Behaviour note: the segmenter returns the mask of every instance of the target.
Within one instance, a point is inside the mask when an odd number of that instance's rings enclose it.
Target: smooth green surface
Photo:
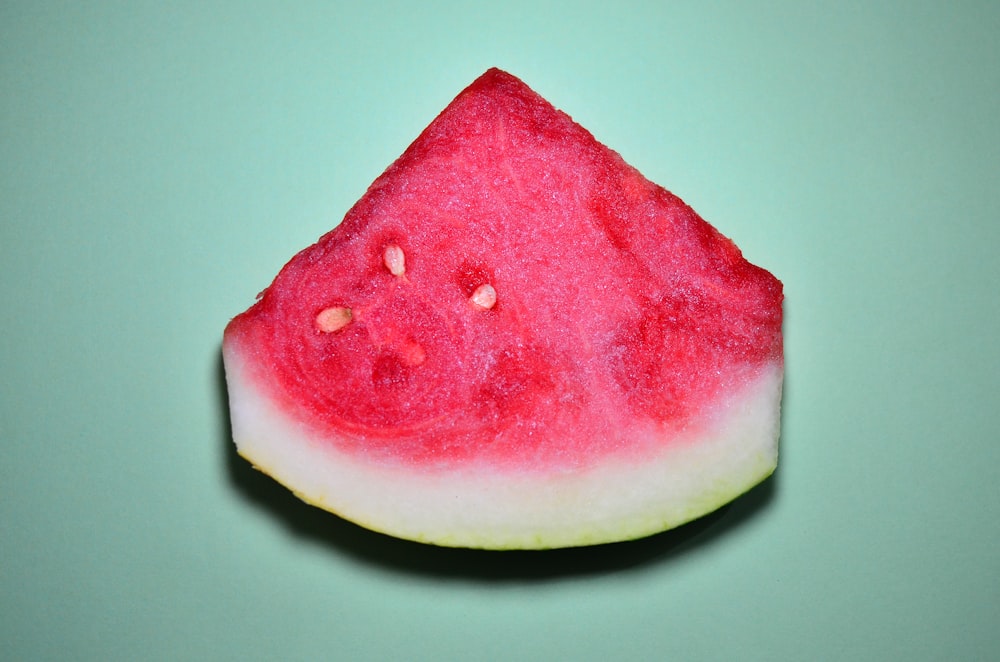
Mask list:
[[[994,3],[535,3],[2,3],[0,13],[0,435],[0,658],[14,660],[653,660],[987,660],[1000,651],[1000,442],[996,420],[1000,378],[1000,165],[1000,4]],[[463,86],[494,64],[518,75],[656,181],[676,192],[785,283],[787,375],[781,464],[775,477],[725,510],[673,533],[622,545],[549,554],[490,554],[426,548],[369,534],[299,502],[234,456],[229,443],[219,353],[222,329],[298,250],[332,227],[369,184]]]

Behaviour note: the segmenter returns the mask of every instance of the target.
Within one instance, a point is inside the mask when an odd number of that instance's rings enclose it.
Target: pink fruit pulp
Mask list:
[[[290,261],[254,306],[229,323],[224,342],[246,357],[253,383],[288,415],[343,454],[405,466],[446,469],[472,463],[508,470],[542,472],[592,466],[609,456],[639,460],[672,443],[697,443],[698,426],[709,424],[730,396],[782,362],[781,285],[770,273],[747,262],[738,249],[679,199],[653,183],[513,76],[493,69],[465,89],[373,185],[336,228]],[[351,322],[333,333],[317,329],[316,315],[334,306],[351,308]],[[474,290],[486,282],[496,290],[496,304],[486,311],[469,304]],[[389,245],[399,246],[406,258],[405,275],[391,274],[382,257]]]

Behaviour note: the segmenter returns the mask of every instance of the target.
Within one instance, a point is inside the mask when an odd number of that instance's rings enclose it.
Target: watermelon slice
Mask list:
[[[438,545],[502,549],[578,546],[641,537],[676,526],[722,506],[769,476],[776,466],[782,375],[782,285],[775,277],[745,260],[738,248],[671,193],[655,185],[517,78],[492,68],[463,91],[374,183],[336,228],[294,257],[252,306],[226,327],[223,346],[234,439],[241,455],[295,492],[301,499],[379,532]]]

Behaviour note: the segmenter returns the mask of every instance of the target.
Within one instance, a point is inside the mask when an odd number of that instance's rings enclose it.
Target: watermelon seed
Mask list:
[[[411,366],[417,366],[423,363],[426,358],[426,353],[422,346],[415,340],[410,340],[405,343],[401,349],[401,354],[405,364]]]
[[[316,326],[321,331],[325,333],[331,333],[340,330],[351,322],[353,317],[352,311],[349,307],[336,306],[325,309],[319,313],[315,319]]]
[[[391,274],[398,277],[405,275],[405,257],[403,251],[398,245],[391,244],[385,248],[383,255],[383,260],[384,264]]]
[[[471,303],[478,309],[485,310],[493,308],[496,302],[497,294],[495,290],[488,282],[477,287],[470,298]]]

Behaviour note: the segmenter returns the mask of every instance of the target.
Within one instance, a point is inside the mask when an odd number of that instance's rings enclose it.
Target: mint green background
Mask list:
[[[1000,4],[992,2],[760,3],[532,2],[490,3],[217,3],[3,3],[0,7],[0,223],[0,658],[14,660],[558,660],[986,660],[1000,652],[1000,435],[997,430],[1000,311]],[[731,506],[680,531],[624,545],[541,554],[496,554],[426,548],[373,535],[303,505],[234,456],[229,445],[219,353],[222,327],[263,289],[287,258],[334,225],[374,179],[458,91],[493,64],[518,75],[652,178],[677,193],[785,283],[787,375],[781,467],[773,479]]]

